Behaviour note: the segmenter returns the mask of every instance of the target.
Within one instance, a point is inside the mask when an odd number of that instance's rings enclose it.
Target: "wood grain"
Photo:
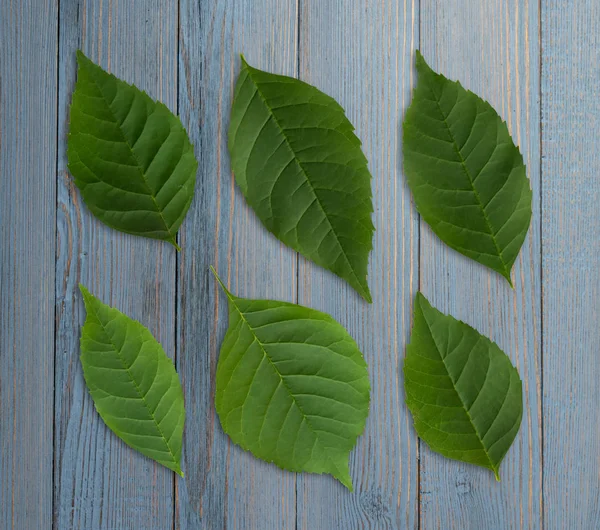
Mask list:
[[[395,2],[339,0],[329,2],[301,1],[300,78],[316,86],[338,100],[345,109],[363,144],[373,178],[375,238],[370,261],[369,283],[373,297],[373,305],[366,304],[345,282],[301,258],[299,269],[299,303],[327,312],[343,324],[357,341],[369,365],[372,388],[370,414],[365,432],[352,453],[350,467],[354,485],[354,494],[328,476],[298,475],[298,528],[303,530],[322,529],[394,529],[415,528],[417,523],[417,443],[404,402],[401,372],[405,344],[410,330],[412,301],[418,282],[418,223],[404,179],[399,149],[401,120],[410,98],[410,87],[413,83],[412,54],[418,43],[418,2],[410,0]]]
[[[544,520],[548,529],[577,529],[598,528],[600,519],[600,423],[597,418],[600,401],[600,205],[600,157],[598,134],[600,125],[600,4],[593,0],[567,4],[554,0],[542,2],[542,205],[544,364],[543,394],[544,398]]]
[[[523,153],[533,193],[533,216],[529,232],[513,270],[514,291],[502,277],[453,251],[441,243],[425,223],[421,223],[421,289],[436,307],[468,323],[499,344],[517,366],[523,382],[524,414],[520,432],[500,468],[502,482],[498,483],[489,471],[443,458],[421,444],[421,529],[444,528],[450,520],[455,528],[540,528],[542,512],[541,481],[541,354],[540,201],[539,13],[537,0],[487,0],[483,2],[464,0],[423,0],[421,4],[421,50],[432,68],[461,83],[490,102],[507,122],[510,132]]]
[[[177,528],[284,530],[293,529],[295,524],[295,475],[258,460],[232,443],[222,431],[214,407],[215,371],[220,344],[227,326],[228,311],[226,301],[209,269],[212,264],[231,291],[240,296],[294,301],[296,297],[296,255],[268,233],[247,205],[236,185],[231,172],[227,147],[227,133],[233,90],[240,66],[240,52],[254,67],[294,76],[296,67],[297,15],[295,0],[255,0],[248,2],[229,0],[181,0],[180,70],[179,97],[181,116],[195,146],[200,163],[196,196],[181,231],[182,252],[178,264],[178,366],[185,392],[187,416],[184,444],[186,480],[177,482]]]
[[[176,106],[177,54],[177,6],[158,0],[84,0],[60,3],[59,123],[58,130],[58,184],[56,290],[57,303],[56,340],[54,527],[58,529],[165,529],[173,527],[173,473],[129,448],[106,427],[96,412],[83,380],[79,356],[79,336],[85,313],[77,285],[80,281],[104,302],[110,304],[146,325],[171,357],[175,351],[175,249],[166,243],[128,235],[112,230],[95,219],[83,203],[66,168],[66,139],[70,101],[76,74],[75,52],[77,47],[107,70],[147,91],[151,97],[158,98],[174,111]]]
[[[0,5],[0,447],[0,529],[208,529],[307,530],[471,528],[592,529],[600,519],[600,425],[598,421],[600,332],[600,156],[596,131],[600,128],[600,7],[597,1],[521,0],[177,0],[4,0]],[[222,432],[214,408],[214,372],[227,321],[226,304],[207,268],[212,264],[238,295],[295,301],[331,313],[354,335],[369,364],[372,386],[371,416],[350,460],[355,492],[351,494],[329,476],[289,474],[238,449]],[[369,280],[375,304],[369,306],[339,278],[301,259],[269,235],[246,204],[231,175],[226,138],[231,101],[241,51],[258,68],[300,77],[332,95],[345,107],[363,142],[373,176],[376,233]],[[514,291],[496,274],[446,248],[417,217],[403,176],[400,126],[415,83],[414,49],[420,47],[431,66],[488,99],[500,112],[524,155],[534,194],[532,226],[513,273]],[[180,232],[181,254],[166,244],[112,231],[90,216],[66,169],[66,138],[77,47],[105,67],[180,112],[200,160],[196,198]],[[417,442],[404,402],[401,367],[411,326],[414,295],[419,286],[438,308],[466,321],[497,342],[517,365],[524,384],[524,417],[519,435],[501,467],[501,484],[484,470],[442,458]],[[185,391],[187,419],[184,441],[185,481],[125,446],[100,421],[85,387],[78,358],[80,328],[85,316],[77,286],[82,281],[99,297],[147,325],[177,363]]]
[[[56,127],[56,104],[57,10],[54,2],[4,0],[0,5],[0,178],[2,188],[0,204],[0,528],[47,529],[51,527],[52,501],[52,467],[54,339],[54,298]]]

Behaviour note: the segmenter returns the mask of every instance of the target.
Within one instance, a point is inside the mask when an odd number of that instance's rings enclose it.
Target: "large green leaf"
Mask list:
[[[178,118],[170,112],[164,104],[152,100],[147,94],[107,73],[88,59],[82,52],[77,51],[78,75],[71,108],[68,147],[69,168],[86,204],[96,217],[109,226],[127,233],[168,241],[177,248],[176,234],[192,201],[196,177],[197,163],[187,134]]]
[[[504,352],[494,343],[466,324],[442,313],[432,307],[423,295],[418,292],[415,304],[413,330],[404,365],[406,400],[413,417],[416,432],[433,450],[447,457],[482,466],[492,470],[499,481],[499,466],[519,430],[522,414],[522,386],[518,373]]]
[[[371,297],[367,281],[368,258],[373,238],[371,178],[361,144],[343,110],[333,99],[310,85],[293,78],[276,75],[252,68],[242,59],[242,68],[236,87],[229,131],[229,148],[235,178],[248,202],[269,231],[283,242],[313,261],[343,278],[370,303]]]
[[[412,102],[406,114],[403,138],[405,171],[418,211],[438,236],[450,247],[498,272],[512,284],[510,276],[511,270],[524,240],[530,223],[532,194],[521,154],[511,139],[506,125],[489,104],[459,84],[432,71],[418,51],[416,62],[419,78]]]
[[[349,453],[354,446],[357,438],[363,431],[368,413],[370,388],[366,363],[355,342],[338,322],[326,314],[294,304],[276,301],[243,299],[232,295],[219,280],[229,302],[229,327],[223,342],[217,368],[216,385],[216,408],[223,428],[233,441],[256,456],[288,470],[331,474],[351,490],[352,486],[348,464]]]
[[[94,401],[96,409],[108,427],[127,444],[152,459],[183,476],[180,463],[185,412],[181,384],[172,362],[147,328],[117,310],[102,303],[80,284],[87,314],[81,337],[81,359],[86,383]]]

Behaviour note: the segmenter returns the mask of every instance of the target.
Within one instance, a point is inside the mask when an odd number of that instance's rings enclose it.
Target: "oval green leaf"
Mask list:
[[[412,415],[417,433],[433,450],[447,457],[491,469],[499,481],[499,466],[519,430],[522,416],[522,385],[518,373],[504,352],[494,343],[466,324],[433,308],[422,294],[418,292],[415,304],[413,330],[404,365],[406,401]]]
[[[117,310],[102,303],[89,292],[84,286],[80,285],[87,314],[80,341],[82,366],[86,383],[98,412],[108,427],[130,447],[183,476],[180,466],[183,430],[185,417],[183,394],[179,379],[172,362],[147,328]]]
[[[460,84],[434,72],[417,50],[418,83],[403,125],[404,168],[418,211],[440,239],[453,249],[496,271],[506,278],[511,285],[511,270],[526,236],[530,224],[532,194],[521,154],[511,138],[506,125],[490,105],[472,92],[465,90]]]
[[[235,178],[247,200],[267,229],[284,243],[319,265],[331,271],[346,281],[368,302],[372,302],[367,281],[368,258],[373,239],[371,176],[358,138],[342,107],[331,98],[314,87],[296,79],[264,72],[251,67],[242,59],[242,68],[236,86],[229,130],[229,149]]]
[[[168,241],[178,249],[176,235],[192,201],[196,178],[197,164],[190,141],[179,119],[162,103],[153,101],[146,93],[106,72],[78,51],[78,74],[70,114],[70,129],[68,141],[68,166],[87,206],[97,218],[112,228],[131,234]]]
[[[232,295],[219,280],[229,302],[229,327],[221,348],[216,377],[216,407],[223,429],[234,442],[257,457],[291,471],[330,474],[352,491],[352,484],[348,463],[349,453],[364,429],[369,407],[370,387],[366,363],[355,342],[339,323],[328,315],[299,305],[276,301],[243,299]]]

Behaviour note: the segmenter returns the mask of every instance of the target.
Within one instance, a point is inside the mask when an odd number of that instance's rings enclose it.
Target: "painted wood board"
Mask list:
[[[57,9],[55,2],[16,1],[7,0],[0,3],[0,168],[1,195],[0,207],[0,529],[23,528],[50,529],[52,515],[52,462],[54,342],[54,283],[56,172]]]
[[[295,301],[297,279],[296,254],[266,231],[237,188],[231,171],[227,146],[227,130],[234,86],[240,67],[239,55],[243,53],[249,63],[258,68],[289,75],[296,74],[297,5],[295,0],[264,0],[248,2],[229,0],[181,1],[179,108],[183,123],[190,133],[200,163],[196,196],[181,231],[182,250],[178,265],[178,368],[184,387],[187,412],[187,423],[184,440],[185,482],[177,480],[177,529],[212,528],[277,530],[294,528],[296,505],[295,475],[258,460],[232,443],[222,431],[214,408],[215,372],[221,342],[227,327],[228,312],[226,300],[209,269],[212,264],[232,292],[240,296]]]
[[[104,302],[114,306],[147,326],[171,358],[175,352],[175,300],[176,250],[167,243],[129,235],[110,229],[94,218],[86,207],[67,170],[66,143],[70,102],[76,76],[75,51],[79,48],[108,71],[147,91],[151,97],[159,99],[176,111],[177,91],[177,6],[160,0],[60,2],[60,43],[59,84],[56,300],[55,453],[54,528],[101,529],[136,528],[164,530],[174,525],[174,473],[130,449],[106,427],[96,412],[84,382],[79,357],[79,336],[85,313],[78,287],[79,281]]]
[[[416,528],[418,483],[417,441],[408,412],[404,406],[401,368],[404,356],[404,346],[410,332],[412,299],[418,284],[418,222],[403,175],[399,146],[402,116],[407,107],[414,78],[411,55],[418,44],[418,1],[394,2],[340,0],[328,2],[301,1],[300,24],[300,78],[318,87],[341,102],[362,141],[372,175],[375,232],[368,279],[374,303],[369,305],[341,279],[300,258],[298,302],[329,313],[344,325],[357,342],[369,365],[372,389],[370,413],[365,433],[351,454],[350,468],[355,490],[352,494],[330,477],[303,474],[298,476],[298,529],[393,529]]]
[[[567,4],[554,0],[542,2],[542,206],[544,361],[543,395],[544,453],[544,520],[548,529],[578,528],[598,528],[600,524],[600,476],[598,469],[600,454],[600,423],[598,419],[598,406],[600,402],[600,159],[598,131],[600,127],[600,4],[593,0]]]
[[[0,311],[0,459],[2,528],[254,528],[258,529],[369,528],[595,528],[600,517],[598,458],[598,350],[600,217],[598,211],[600,161],[597,153],[600,9],[593,0],[566,5],[559,1],[507,0],[335,1],[289,0],[164,1],[80,0],[8,2],[0,4],[0,174],[4,192],[0,198],[2,229]],[[350,462],[356,490],[351,494],[328,476],[290,475],[243,452],[224,437],[214,411],[214,371],[226,323],[225,302],[207,268],[212,264],[237,294],[295,301],[332,313],[355,336],[369,363],[373,387],[371,417]],[[375,302],[370,307],[339,279],[300,258],[269,235],[247,207],[231,176],[226,141],[230,104],[241,52],[257,67],[300,77],[339,99],[357,128],[373,173],[376,233],[369,278]],[[416,217],[401,169],[400,124],[415,82],[413,56],[418,45],[432,66],[483,95],[501,112],[525,157],[534,194],[534,218],[514,273],[514,292],[501,278],[444,247]],[[91,217],[67,174],[65,157],[68,108],[75,79],[75,50],[80,47],[102,65],[180,111],[200,160],[197,197],[180,233],[181,254],[169,246],[112,231]],[[414,293],[420,287],[437,306],[468,322],[498,342],[516,364],[524,381],[526,412],[520,433],[501,468],[500,485],[485,471],[444,459],[418,444],[403,402],[401,365],[410,330]],[[124,446],[100,421],[85,388],[79,362],[79,331],[85,315],[76,286],[81,280],[98,296],[146,324],[176,360],[186,392],[185,482]]]
[[[420,528],[444,528],[449,520],[456,528],[540,528],[542,512],[541,481],[541,329],[540,178],[539,21],[538,2],[523,0],[472,2],[468,0],[423,0],[421,4],[421,50],[431,67],[452,79],[458,79],[466,87],[489,101],[506,121],[510,132],[524,157],[533,193],[533,216],[528,235],[513,270],[514,291],[502,277],[448,248],[434,235],[425,222],[421,223],[420,285],[423,292],[436,307],[468,323],[499,344],[519,370],[523,382],[524,414],[519,434],[500,467],[501,483],[489,471],[440,457],[421,442]]]

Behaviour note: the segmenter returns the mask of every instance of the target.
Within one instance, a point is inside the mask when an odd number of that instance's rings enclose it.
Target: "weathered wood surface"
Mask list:
[[[53,430],[54,313],[56,169],[57,57],[58,13],[54,2],[6,0],[0,3],[0,359],[0,528],[43,528],[52,520]]]
[[[504,119],[515,141],[522,151],[533,191],[533,215],[529,232],[513,270],[514,291],[503,278],[448,248],[436,237],[425,223],[421,222],[420,287],[435,306],[470,324],[499,344],[517,367],[523,382],[524,412],[520,433],[500,467],[501,483],[497,482],[492,474],[484,469],[444,459],[421,444],[420,519],[422,529],[444,528],[449,520],[457,528],[515,528],[534,529],[540,527],[542,511],[541,480],[541,305],[540,202],[539,12],[537,2],[514,0],[489,0],[485,2],[421,0],[421,51],[432,67],[477,93],[490,102]]]
[[[171,357],[175,352],[175,295],[176,251],[170,245],[117,232],[97,221],[86,208],[67,170],[66,147],[69,107],[76,75],[75,51],[79,48],[91,58],[116,75],[137,85],[175,111],[177,98],[177,8],[161,0],[88,0],[79,2],[62,0],[60,5],[58,149],[57,176],[58,191],[56,245],[56,329],[54,493],[54,528],[61,530],[71,528],[112,530],[116,528],[163,529],[172,527],[174,508],[174,476],[168,470],[133,451],[109,431],[97,414],[84,383],[79,358],[79,337],[85,314],[78,286],[80,282],[102,300],[140,321],[150,329]]]
[[[296,498],[295,475],[260,461],[233,445],[222,431],[214,407],[215,373],[220,344],[228,324],[227,302],[209,268],[212,264],[232,292],[240,296],[296,301],[297,258],[294,252],[283,246],[263,228],[237,188],[230,168],[227,144],[227,133],[234,86],[243,53],[249,63],[260,68],[295,76],[297,60],[297,6],[295,0],[256,0],[249,2],[230,0],[181,0],[179,74],[179,103],[182,120],[195,146],[199,162],[198,180],[194,202],[180,233],[182,250],[178,265],[178,370],[181,375],[185,394],[187,415],[184,442],[186,481],[177,480],[177,528],[189,530],[216,528],[276,530],[294,527]]]
[[[543,465],[544,519],[548,529],[600,528],[600,425],[598,409],[600,404],[600,93],[600,4],[594,0],[566,4],[557,0],[542,2],[542,168],[543,380],[544,461]]]
[[[375,237],[368,278],[374,304],[368,304],[343,281],[303,259],[299,268],[299,303],[330,313],[343,324],[357,341],[369,365],[372,390],[370,413],[365,432],[351,455],[351,472],[355,491],[351,494],[334,481],[311,475],[298,475],[298,528],[303,530],[364,528],[369,529],[415,528],[417,521],[417,440],[408,411],[404,406],[401,371],[405,346],[410,330],[412,300],[418,286],[418,220],[401,170],[400,125],[411,94],[414,49],[418,46],[418,2],[411,0],[392,2],[335,0],[330,2],[302,2],[300,16],[300,77],[335,97],[345,109],[363,144],[373,179]]]
[[[208,529],[307,530],[471,528],[476,529],[588,529],[600,527],[599,425],[600,367],[600,153],[598,149],[600,65],[600,5],[594,0],[567,3],[556,0],[329,0],[7,0],[0,4],[0,219],[2,223],[0,258],[0,527],[8,529]],[[211,264],[238,295],[293,300],[333,314],[355,336],[369,364],[373,391],[370,419],[350,459],[355,491],[350,493],[328,476],[288,474],[243,452],[223,434],[214,410],[214,371],[227,320],[226,303],[207,267]],[[341,280],[298,257],[267,233],[247,206],[231,176],[226,137],[232,95],[241,53],[256,67],[302,78],[334,96],[346,109],[364,145],[373,177],[375,238],[368,277],[375,303],[368,305]],[[419,47],[433,67],[487,98],[500,112],[523,153],[534,193],[532,225],[513,273],[514,290],[501,278],[443,246],[416,214],[402,173],[401,124],[415,82],[414,49]],[[179,235],[181,254],[165,244],[114,232],[90,216],[66,169],[66,137],[77,47],[117,75],[141,87],[179,113],[196,148],[199,165],[196,197]],[[501,468],[501,484],[489,472],[438,457],[417,441],[403,399],[401,364],[410,331],[414,293],[420,288],[438,306],[495,339],[518,367],[525,386],[522,429]],[[79,360],[79,332],[84,316],[77,283],[149,326],[175,361],[185,390],[187,421],[184,440],[184,481],[127,448],[99,420],[84,385]]]

